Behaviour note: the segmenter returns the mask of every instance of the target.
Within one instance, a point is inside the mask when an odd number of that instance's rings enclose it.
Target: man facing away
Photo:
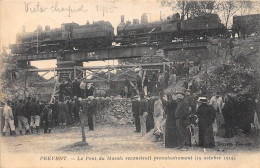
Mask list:
[[[4,107],[3,112],[3,116],[5,120],[5,123],[3,131],[3,136],[6,136],[6,131],[8,126],[10,126],[12,135],[14,136],[16,135],[14,123],[14,119],[11,107],[10,106],[11,102],[9,99]]]
[[[20,134],[21,136],[22,134],[22,127],[23,129],[22,125],[23,126],[25,127],[26,133],[24,134],[29,134],[30,132],[29,133],[29,128],[28,119],[26,118],[25,109],[25,105],[22,99],[20,99],[18,103],[16,108],[17,110],[17,114],[18,126]]]
[[[39,134],[40,118],[40,110],[39,106],[36,102],[36,99],[34,98],[33,97],[32,102],[29,107],[30,112],[31,116],[31,121],[30,125],[31,129],[31,133],[33,133],[33,129],[36,128],[37,135],[38,134]]]

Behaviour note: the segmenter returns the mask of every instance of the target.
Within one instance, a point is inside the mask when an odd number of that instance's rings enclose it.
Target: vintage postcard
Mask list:
[[[199,1],[171,0],[6,0],[0,0],[0,51],[1,59],[0,130],[0,167],[9,168],[113,167],[154,167],[158,168],[183,167],[216,167],[259,168],[260,138],[260,3],[256,1],[205,0]]]

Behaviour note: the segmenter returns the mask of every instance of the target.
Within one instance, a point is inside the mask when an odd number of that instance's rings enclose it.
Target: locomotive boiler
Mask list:
[[[125,24],[124,20],[124,16],[121,16],[121,22],[117,27],[117,35],[115,38],[115,42],[120,43],[123,45],[125,44],[142,43],[160,42],[169,40],[171,35],[178,32],[180,28],[180,25],[179,14],[173,15],[172,17],[168,17],[168,19],[163,21],[148,22],[148,18],[146,14],[143,14],[141,18],[141,22],[140,24],[138,19],[134,19],[132,23],[128,21]]]
[[[23,31],[22,33],[17,34],[16,40],[16,44],[10,46],[13,54],[34,54],[48,52],[57,52],[61,50],[76,50],[80,49],[93,50],[107,46],[111,46],[114,35],[114,30],[112,26],[109,22],[99,21],[92,24],[87,23],[86,25],[79,25],[75,23],[63,23],[60,28],[52,29],[48,26],[46,26],[44,31],[40,25],[34,32],[27,32]]]
[[[125,24],[123,15],[121,18],[121,23],[117,27],[117,35],[114,41],[122,44],[145,43],[160,42],[158,43],[165,42],[170,42],[173,40],[187,40],[205,38],[217,36],[228,36],[228,31],[225,26],[221,22],[219,16],[216,14],[208,14],[201,16],[199,16],[185,20],[180,20],[180,15],[177,13],[172,16],[167,18],[167,20],[151,22],[149,24],[144,14],[141,19],[141,23],[135,18],[132,23],[128,21]]]

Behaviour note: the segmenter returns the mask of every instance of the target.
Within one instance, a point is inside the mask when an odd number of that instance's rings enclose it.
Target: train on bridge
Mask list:
[[[76,23],[65,23],[61,25],[61,28],[52,29],[48,26],[46,26],[44,31],[40,25],[34,32],[24,32],[17,34],[16,44],[10,45],[13,55],[28,55],[49,52],[57,52],[67,50],[75,51],[82,50],[90,52],[94,51],[98,49],[111,47],[115,43],[121,46],[141,44],[162,43],[169,43],[175,40],[184,41],[212,37],[230,37],[230,32],[221,22],[219,16],[216,14],[208,14],[191,18],[185,20],[181,19],[178,13],[169,17],[165,20],[152,22],[148,22],[148,16],[144,13],[141,18],[141,23],[138,19],[134,19],[132,23],[129,21],[124,22],[124,16],[121,16],[121,21],[117,28],[117,35],[114,34],[114,29],[110,22],[102,21],[95,22],[91,24],[79,25]],[[246,27],[247,32],[253,33],[259,30],[260,20],[260,15],[255,15],[252,19],[247,19],[247,17],[251,17],[250,15],[242,18],[234,18],[234,25],[232,28],[232,34],[243,31]],[[249,25],[258,19],[257,26],[249,27]],[[242,24],[243,20],[247,20],[246,24]]]

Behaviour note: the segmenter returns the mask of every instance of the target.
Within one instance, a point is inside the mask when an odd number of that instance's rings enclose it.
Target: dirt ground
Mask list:
[[[89,145],[87,146],[76,146],[75,143],[81,141],[81,127],[68,127],[64,129],[59,129],[57,128],[53,129],[51,134],[31,135],[26,135],[14,137],[6,136],[8,137],[1,137],[1,149],[3,153],[55,153],[78,154],[85,154],[94,153],[98,154],[121,153],[146,153],[155,152],[162,153],[183,152],[176,149],[171,149],[165,148],[163,142],[154,142],[154,137],[151,132],[144,136],[144,137],[139,133],[134,132],[135,128],[129,125],[120,126],[100,125],[95,127],[95,131],[88,131],[88,127],[86,127],[86,139]],[[211,149],[207,149],[207,152],[220,153],[234,152],[239,151],[256,152],[260,151],[260,133],[255,132],[250,134],[246,134],[240,133],[232,138],[227,138],[215,137],[216,147]],[[204,149],[193,145],[187,152],[205,152]]]

